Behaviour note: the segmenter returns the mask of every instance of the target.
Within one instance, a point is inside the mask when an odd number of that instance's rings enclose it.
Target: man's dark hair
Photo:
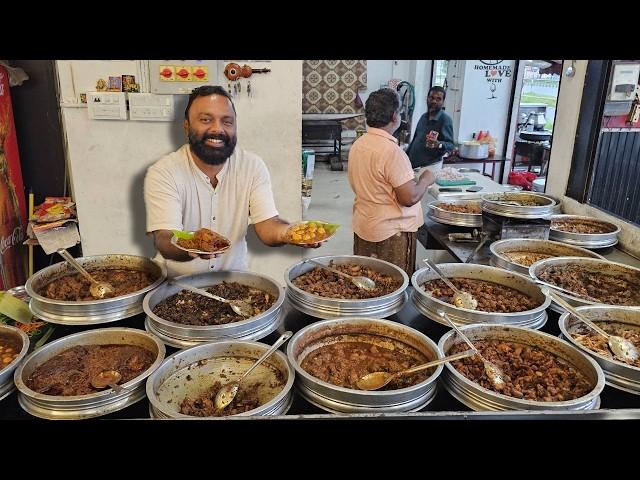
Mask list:
[[[432,86],[429,91],[427,96],[428,96],[432,93],[430,92],[439,92],[443,94],[443,100],[447,99],[446,98],[446,91],[443,87],[439,86]]]
[[[395,90],[388,88],[383,88],[371,93],[368,97],[365,103],[365,115],[367,126],[374,128],[380,128],[386,126],[392,121],[394,113],[399,111],[400,107],[400,99],[398,94]]]
[[[231,102],[234,113],[236,113],[235,107],[233,103],[232,99],[228,92],[222,86],[207,85],[199,87],[193,89],[189,97],[187,105],[185,109],[185,119],[188,120],[188,114],[191,106],[193,102],[196,98],[201,97],[213,95],[220,95],[226,97]]]

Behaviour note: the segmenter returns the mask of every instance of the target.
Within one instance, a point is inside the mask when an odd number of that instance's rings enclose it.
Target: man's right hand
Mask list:
[[[433,173],[428,169],[424,169],[424,170],[421,174],[418,181],[421,183],[426,183],[427,187],[428,186],[432,185],[435,181],[435,177]]]

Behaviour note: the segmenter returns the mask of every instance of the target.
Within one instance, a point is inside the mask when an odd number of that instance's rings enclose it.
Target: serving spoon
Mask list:
[[[171,283],[176,285],[184,289],[192,292],[230,305],[231,309],[237,314],[246,317],[251,317],[253,314],[253,309],[250,304],[241,300],[229,300],[210,293],[203,289],[194,287],[176,280],[172,280]]]
[[[265,360],[281,345],[293,335],[293,331],[287,331],[281,335],[278,339],[242,376],[238,380],[227,383],[218,391],[214,399],[214,404],[217,409],[224,409],[231,403],[237,394],[241,382],[259,365]]]
[[[91,378],[90,382],[93,387],[97,389],[102,389],[108,386],[112,388],[115,393],[120,393],[126,389],[117,384],[122,378],[121,374],[115,370],[106,370],[97,374]]]
[[[640,356],[639,352],[633,343],[623,337],[609,334],[582,315],[571,305],[550,289],[545,289],[547,294],[558,304],[579,320],[588,325],[588,326],[607,339],[609,347],[613,354],[629,362],[635,362]]]
[[[469,339],[455,324],[444,311],[440,311],[439,313],[456,332],[474,351],[482,361],[488,378],[494,386],[499,389],[504,388],[505,382],[505,375],[499,367],[485,358],[478,350]]]
[[[468,350],[463,352],[445,357],[420,365],[394,373],[392,373],[381,371],[373,372],[365,375],[356,382],[356,386],[361,390],[366,390],[368,391],[377,390],[385,386],[393,380],[401,376],[421,371],[440,364],[468,357],[477,353],[473,350]]]
[[[327,266],[319,262],[312,259],[306,259],[305,262],[310,262],[321,267],[338,275],[349,279],[358,287],[365,290],[370,291],[374,290],[376,286],[375,282],[371,279],[367,277],[363,276],[355,276],[349,275],[338,270]]]
[[[110,283],[102,281],[98,282],[76,261],[66,249],[62,248],[57,250],[58,255],[59,254],[71,265],[87,279],[91,282],[90,293],[94,298],[102,299],[107,295],[116,291]]]
[[[473,310],[477,310],[478,302],[469,292],[462,291],[457,288],[453,284],[433,262],[428,259],[424,259],[423,262],[427,264],[440,278],[445,284],[454,291],[453,300],[454,305],[460,308],[464,308]]]

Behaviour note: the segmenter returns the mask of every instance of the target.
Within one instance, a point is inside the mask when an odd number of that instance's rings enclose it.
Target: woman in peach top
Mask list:
[[[370,94],[365,105],[365,114],[368,132],[353,143],[348,160],[348,178],[355,195],[353,210],[354,254],[375,257],[394,263],[411,275],[415,270],[417,230],[424,222],[420,201],[428,188],[435,180],[432,172],[425,170],[416,182],[409,158],[399,146],[393,134],[400,125],[400,98],[395,90],[384,88]]]

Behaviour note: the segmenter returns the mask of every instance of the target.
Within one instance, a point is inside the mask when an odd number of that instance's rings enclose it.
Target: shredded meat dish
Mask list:
[[[604,234],[613,232],[616,228],[603,223],[582,221],[564,221],[554,220],[551,224],[552,229],[570,233],[589,234]]]
[[[480,203],[459,204],[439,203],[435,205],[440,209],[444,210],[457,213],[474,214],[482,214]]]
[[[487,376],[482,360],[476,355],[452,362],[453,367],[468,379],[490,390],[519,399],[547,402],[572,400],[583,396],[591,391],[593,387],[585,375],[566,361],[537,347],[516,342],[497,340],[475,340],[474,344],[483,356],[502,370],[505,375],[505,384],[497,388]],[[458,343],[452,347],[448,354],[458,353],[467,349],[466,343]]]
[[[533,309],[541,305],[542,303],[515,289],[507,286],[488,281],[475,279],[461,278],[448,278],[458,289],[470,293],[478,302],[477,310],[488,312],[510,313],[524,311]],[[453,304],[453,297],[454,293],[441,279],[426,281],[421,286],[427,293],[441,301]]]
[[[223,249],[229,246],[228,242],[218,234],[206,228],[202,228],[195,232],[193,237],[190,239],[178,239],[177,244],[184,248],[210,252],[215,252]]]
[[[152,284],[155,280],[149,273],[142,271],[118,268],[111,269],[105,268],[96,268],[94,269],[88,269],[88,273],[98,282],[108,282],[115,289],[112,293],[105,295],[105,298],[111,298],[135,292],[144,288]],[[51,299],[67,301],[80,301],[97,300],[90,293],[91,283],[84,276],[79,273],[74,273],[56,279],[47,284],[44,289],[40,294]]]
[[[554,257],[554,255],[524,251],[512,251],[510,252],[502,252],[501,255],[507,257],[510,261],[519,265],[527,267],[540,260]]]
[[[614,355],[608,345],[607,339],[582,323],[572,326],[572,331],[569,332],[576,341],[588,349],[603,356],[623,362],[635,367],[640,367],[640,359],[633,361],[629,361],[624,358]],[[627,324],[606,321],[604,322],[598,321],[597,325],[609,334],[622,337],[634,344],[636,348],[640,350],[640,327]]]
[[[614,305],[640,306],[640,275],[636,275],[636,278],[630,279],[630,275],[620,276],[590,271],[578,265],[564,265],[560,266],[550,266],[546,268],[537,276],[544,281],[575,293],[579,297],[595,302]]]
[[[334,343],[322,346],[309,353],[300,364],[301,368],[318,379],[345,388],[357,389],[357,381],[365,375],[379,371],[393,373],[428,362],[430,359],[417,350],[407,346],[409,354],[404,353],[367,342],[367,336],[362,335],[362,341],[350,341]],[[436,367],[409,375],[402,376],[393,380],[380,390],[394,390],[409,387],[425,380],[432,375]]]
[[[380,297],[393,292],[401,286],[402,282],[390,276],[378,272],[366,266],[350,263],[335,264],[332,260],[328,266],[352,276],[366,276],[375,282],[376,288],[370,291],[357,287],[351,280],[321,268],[317,267],[295,278],[292,283],[299,288],[307,292],[323,297],[345,299],[362,299]]]
[[[37,367],[25,383],[31,390],[44,394],[58,396],[71,396],[91,394],[100,391],[91,385],[91,379],[108,370],[114,370],[120,373],[122,377],[118,383],[123,384],[138,376],[150,367],[156,358],[155,354],[144,348],[138,346],[122,345],[91,345],[75,346],[62,352]]]
[[[187,325],[220,325],[245,320],[246,318],[234,312],[229,304],[205,297],[187,290],[182,290],[177,293],[168,297],[153,308],[153,313],[165,320]],[[204,289],[210,293],[229,300],[242,300],[250,304],[253,310],[253,316],[259,315],[269,309],[276,302],[276,297],[265,291],[234,282],[224,282]]]
[[[186,398],[180,404],[180,413],[187,415],[201,417],[219,417],[239,414],[257,408],[271,400],[261,393],[261,388],[264,386],[262,381],[247,382],[243,382],[232,402],[225,409],[218,409],[215,405],[215,398],[218,392],[223,386],[222,381],[216,381],[208,390],[194,399]],[[268,366],[273,374],[268,381],[270,391],[277,389],[282,389],[286,383],[286,379],[280,370],[265,363],[263,365]]]

